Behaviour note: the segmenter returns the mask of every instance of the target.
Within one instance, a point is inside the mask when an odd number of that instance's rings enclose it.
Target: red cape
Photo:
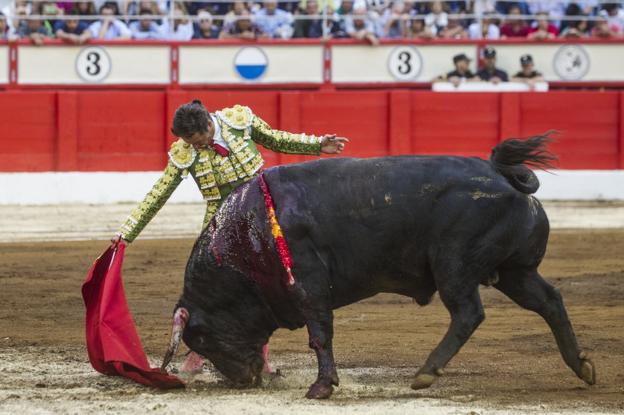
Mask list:
[[[82,287],[82,294],[86,309],[86,343],[90,361],[95,370],[106,375],[126,377],[144,385],[164,389],[184,387],[184,383],[178,378],[159,369],[150,367],[127,304],[122,281],[121,271],[125,249],[123,244],[115,247],[110,247],[94,262]]]

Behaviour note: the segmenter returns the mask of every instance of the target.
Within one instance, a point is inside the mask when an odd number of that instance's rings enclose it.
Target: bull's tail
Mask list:
[[[546,149],[547,145],[552,141],[551,136],[554,132],[550,131],[544,134],[531,137],[525,140],[513,139],[509,139],[502,142],[493,148],[490,158],[491,163],[498,173],[504,176],[513,187],[519,191],[528,194],[535,193],[538,189],[540,184],[538,179],[534,172],[529,169],[526,165],[545,170],[554,168],[552,163],[558,158]]]

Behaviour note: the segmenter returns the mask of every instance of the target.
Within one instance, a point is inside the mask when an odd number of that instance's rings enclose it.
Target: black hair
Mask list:
[[[112,1],[106,1],[100,8],[100,14],[102,14],[102,10],[107,9],[108,9],[112,10],[114,15],[119,15],[119,8],[116,2]]]
[[[208,112],[200,100],[193,100],[193,101],[178,107],[174,115],[171,132],[176,136],[184,138],[190,137],[197,132],[201,133],[207,131],[209,120],[209,114]]]

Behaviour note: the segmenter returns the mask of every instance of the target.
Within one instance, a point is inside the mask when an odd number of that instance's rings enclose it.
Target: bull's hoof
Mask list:
[[[333,385],[327,385],[319,383],[313,383],[306,394],[306,398],[311,399],[329,399],[333,392]]]
[[[593,363],[590,359],[582,359],[579,377],[589,385],[594,385],[596,382],[596,372],[595,367]]]
[[[436,376],[429,374],[421,373],[416,376],[415,380],[411,383],[411,388],[415,390],[424,389],[429,387],[435,382],[436,378]]]

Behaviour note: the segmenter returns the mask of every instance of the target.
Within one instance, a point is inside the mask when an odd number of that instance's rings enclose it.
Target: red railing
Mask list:
[[[181,90],[71,91],[58,90],[8,91],[0,94],[0,171],[150,171],[163,169],[169,144],[174,138],[169,132],[171,118],[177,106],[192,99],[201,99],[209,109],[217,109],[237,103],[249,106],[272,126],[283,130],[316,134],[335,133],[348,137],[351,141],[344,155],[365,157],[402,154],[449,154],[488,157],[491,149],[500,139],[531,135],[554,129],[562,132],[551,148],[560,158],[560,167],[567,169],[624,169],[624,91],[560,91],[545,93],[441,93],[398,89],[329,91]],[[302,161],[305,157],[263,152],[269,164]]]

